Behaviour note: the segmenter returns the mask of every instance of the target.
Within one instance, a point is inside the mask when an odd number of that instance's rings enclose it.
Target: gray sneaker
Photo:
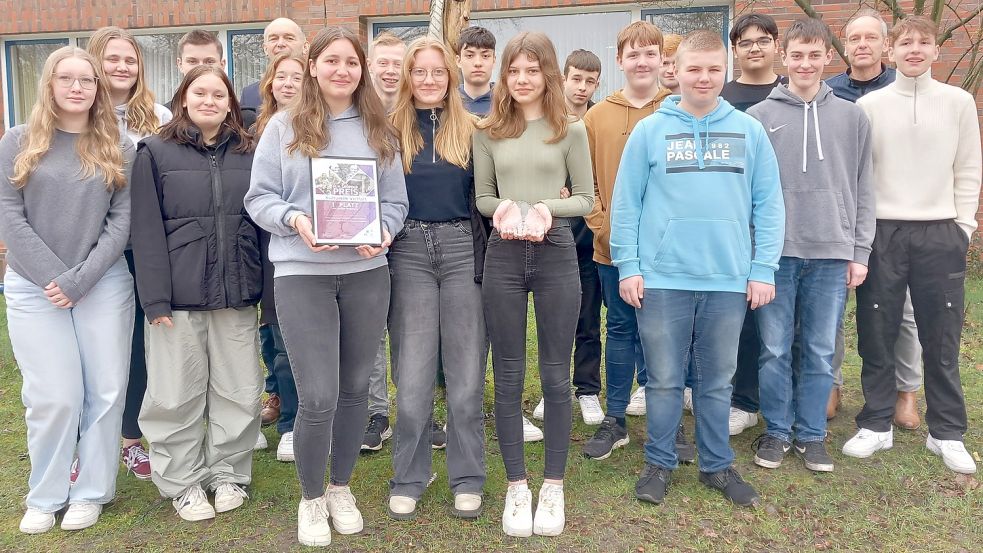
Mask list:
[[[588,458],[596,460],[602,460],[608,458],[614,450],[628,444],[630,441],[626,428],[619,425],[614,417],[606,416],[592,438],[583,446],[583,455]]]
[[[833,461],[827,452],[823,441],[800,442],[796,440],[793,444],[797,454],[802,458],[807,469],[818,472],[832,472],[834,469]]]

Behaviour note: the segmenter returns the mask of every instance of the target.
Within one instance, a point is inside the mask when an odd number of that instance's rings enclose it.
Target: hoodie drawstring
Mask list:
[[[705,168],[704,160],[706,147],[704,141],[708,139],[709,135],[709,120],[707,119],[705,123],[706,131],[705,135],[701,136],[699,125],[700,121],[695,118],[691,118],[692,125],[693,129],[694,139],[696,146],[696,153],[698,165],[701,170]]]
[[[814,101],[812,104],[805,102],[803,104],[803,124],[802,147],[802,173],[807,172],[807,147],[808,125],[808,114],[810,107],[812,107],[818,156],[819,160],[824,160],[819,123],[818,112],[818,103]]]

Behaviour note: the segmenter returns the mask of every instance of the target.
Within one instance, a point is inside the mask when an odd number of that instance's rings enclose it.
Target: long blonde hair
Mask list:
[[[499,80],[494,89],[491,110],[488,117],[479,122],[479,128],[486,130],[490,138],[497,140],[507,138],[518,138],[526,130],[526,121],[508,89],[508,72],[510,66],[520,54],[524,54],[531,60],[538,61],[545,83],[545,89],[542,101],[544,116],[555,134],[545,143],[552,144],[561,141],[566,135],[570,120],[567,113],[562,86],[563,79],[553,44],[543,32],[522,32],[511,39],[506,45],[503,53]]]
[[[126,126],[142,136],[147,136],[157,132],[161,123],[155,111],[155,96],[148,86],[144,74],[144,61],[141,49],[135,38],[130,32],[119,27],[109,26],[97,30],[92,36],[87,46],[87,50],[101,66],[106,49],[110,41],[115,39],[124,40],[132,46],[136,54],[137,64],[137,79],[130,91],[126,105]]]
[[[412,78],[410,73],[415,66],[416,54],[430,48],[440,53],[448,72],[447,89],[444,100],[444,106],[434,144],[434,149],[441,158],[454,165],[467,169],[471,159],[471,141],[477,119],[465,110],[458,88],[458,68],[450,53],[442,42],[430,37],[425,36],[412,41],[406,53],[402,66],[402,77],[396,103],[389,117],[400,139],[403,167],[406,174],[410,174],[413,160],[423,147],[424,141],[420,131],[414,103]]]
[[[94,102],[90,108],[88,125],[80,134],[76,147],[81,163],[81,173],[84,178],[92,177],[98,170],[103,174],[107,188],[111,190],[123,188],[126,184],[118,124],[114,112],[101,63],[97,62],[89,53],[79,48],[67,46],[54,51],[47,59],[43,67],[38,96],[27,123],[27,132],[21,143],[22,147],[15,159],[12,181],[17,188],[23,187],[49,149],[55,133],[58,117],[53,88],[53,74],[58,64],[65,59],[74,58],[82,59],[91,65],[97,80]]]
[[[309,71],[306,61],[287,50],[275,56],[268,66],[259,84],[259,91],[261,102],[258,116],[251,131],[257,141],[267,125],[280,108],[272,90],[273,81],[276,75],[277,69],[282,62],[289,60],[296,61],[300,65],[303,75]]]
[[[397,152],[397,142],[394,130],[386,116],[385,108],[369,81],[366,57],[357,37],[350,29],[334,26],[320,30],[311,43],[300,98],[290,109],[295,138],[288,144],[287,151],[291,154],[298,152],[309,157],[317,157],[320,151],[331,142],[325,123],[328,115],[327,105],[322,96],[316,77],[310,74],[310,66],[329,45],[337,40],[346,40],[353,46],[360,64],[362,73],[353,95],[353,102],[361,116],[368,144],[383,162],[392,160]]]

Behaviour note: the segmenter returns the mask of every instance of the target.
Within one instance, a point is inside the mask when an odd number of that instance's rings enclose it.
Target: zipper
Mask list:
[[[217,239],[218,264],[220,280],[226,307],[229,305],[228,294],[228,290],[226,284],[226,257],[225,224],[223,212],[222,195],[222,182],[220,173],[217,166],[217,160],[214,153],[209,153],[210,163],[211,181],[214,209],[215,224]]]
[[[432,127],[431,131],[432,137],[432,163],[436,163],[436,152],[435,136],[438,117],[437,117],[435,108],[431,108],[430,121],[431,119]]]
[[[914,125],[918,125],[917,116],[917,102],[918,82],[917,77],[914,81],[913,105],[913,113]]]

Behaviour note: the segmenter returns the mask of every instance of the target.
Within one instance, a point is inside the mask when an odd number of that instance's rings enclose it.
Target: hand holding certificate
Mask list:
[[[313,246],[339,245],[370,246],[381,249],[388,245],[381,223],[377,165],[375,159],[357,158],[322,157],[311,159]]]

